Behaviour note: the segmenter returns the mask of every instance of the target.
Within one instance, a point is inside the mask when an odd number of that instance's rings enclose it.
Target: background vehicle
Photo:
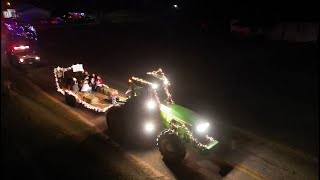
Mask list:
[[[5,54],[7,58],[12,65],[26,64],[30,64],[39,63],[40,61],[40,57],[32,47],[31,43],[23,39],[21,40],[14,39],[8,42],[6,47]]]
[[[262,30],[261,28],[256,26],[257,25],[249,25],[249,23],[241,23],[237,20],[234,19],[230,21],[230,32],[243,38],[249,37],[260,36],[262,35]]]
[[[52,22],[50,23],[56,25],[59,24],[63,24],[66,22],[64,20],[59,17],[53,17],[50,22]]]
[[[185,143],[191,143],[195,147],[202,150],[208,150],[215,146],[218,142],[218,141],[209,136],[210,125],[208,121],[202,119],[201,116],[190,110],[174,103],[169,92],[169,87],[170,83],[160,68],[158,71],[149,72],[141,78],[133,77],[129,79],[129,88],[126,94],[130,93],[129,99],[121,106],[111,108],[107,113],[106,120],[111,137],[120,142],[130,142],[137,145],[142,145],[144,146],[150,144],[149,139],[154,141],[157,137],[157,143],[159,150],[163,156],[164,160],[168,162],[179,162],[184,159],[186,154]]]

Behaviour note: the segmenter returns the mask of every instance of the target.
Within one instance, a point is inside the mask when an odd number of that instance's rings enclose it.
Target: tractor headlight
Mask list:
[[[196,129],[197,133],[198,133],[202,134],[207,132],[209,128],[209,123],[207,122],[201,122],[203,123],[199,123],[196,127]]]
[[[148,133],[150,133],[154,132],[155,128],[155,127],[154,123],[150,122],[146,122],[148,123],[145,123],[144,127],[144,131]]]
[[[148,99],[146,106],[147,104],[148,109],[153,110],[156,106],[156,102],[154,100],[150,99],[149,101]]]

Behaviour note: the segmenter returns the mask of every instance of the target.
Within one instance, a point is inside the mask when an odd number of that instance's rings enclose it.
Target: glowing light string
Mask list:
[[[147,81],[140,78],[134,77],[131,78],[134,80],[135,80],[144,84],[148,84],[152,86],[154,84],[152,83]]]
[[[169,91],[168,88],[170,84],[170,83],[167,78],[162,71],[162,70],[160,67],[159,70],[150,72],[147,72],[147,74],[151,75],[163,81],[164,85],[164,89],[167,96],[167,97],[166,101],[172,104],[174,104],[174,101],[172,100],[172,96]],[[152,86],[156,85],[155,84],[147,81],[140,78],[134,77],[132,77],[132,79],[142,83],[144,84],[148,84]],[[155,92],[154,94],[157,99],[159,99],[159,98],[156,93],[156,91],[153,92]]]
[[[172,97],[168,89],[168,88],[170,85],[170,83],[167,78],[163,72],[161,68],[160,67],[157,71],[147,72],[147,74],[151,75],[163,81],[164,85],[164,89],[167,96],[167,97],[166,101],[172,103],[170,104],[174,104],[174,100],[173,102]]]
[[[55,68],[54,69],[54,74],[57,91],[64,95],[67,94],[72,96],[75,97],[76,101],[81,104],[85,107],[89,109],[94,110],[98,112],[105,112],[109,109],[114,106],[117,106],[117,104],[112,104],[104,108],[101,108],[97,106],[94,106],[82,100],[77,94],[70,90],[66,89],[62,89],[59,84],[58,73],[62,72],[64,76],[64,72],[72,70],[72,66],[70,67],[65,68],[57,66],[59,67]],[[103,86],[108,87],[107,85],[103,84]]]
[[[181,128],[185,129],[185,131],[190,139],[193,141],[191,142],[194,142],[196,146],[197,146],[201,149],[203,150],[207,148],[208,146],[203,144],[198,141],[184,124],[180,125],[172,123],[171,124],[173,127],[178,129]],[[210,144],[212,142],[217,141],[214,138],[207,135],[204,137],[211,142],[207,144]],[[174,132],[178,133],[177,131],[173,130]]]
[[[140,78],[134,77],[131,78],[134,80],[140,82],[144,84],[149,84],[151,86],[156,85],[152,83],[147,81]],[[154,89],[153,94],[154,95],[159,106],[160,106],[161,103],[156,91],[156,89]]]

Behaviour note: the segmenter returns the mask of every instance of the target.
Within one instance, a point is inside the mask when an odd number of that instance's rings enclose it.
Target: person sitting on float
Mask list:
[[[96,81],[96,75],[94,74],[92,74],[90,78],[90,82],[89,85],[93,88],[91,89],[95,89]]]
[[[88,76],[90,76],[88,72],[89,71],[85,71],[84,73],[84,77],[83,80],[85,80],[89,81],[90,79],[90,77]]]
[[[96,85],[96,91],[99,91],[100,87],[101,89],[103,85],[103,81],[100,76],[97,76]]]
[[[92,90],[90,86],[89,85],[88,81],[86,79],[83,83],[83,85],[81,89],[81,92],[90,93],[91,93],[91,89]]]

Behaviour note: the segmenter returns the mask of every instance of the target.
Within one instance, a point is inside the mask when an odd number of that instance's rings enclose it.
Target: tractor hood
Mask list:
[[[186,108],[176,104],[169,104],[167,105],[161,104],[161,112],[167,115],[166,116],[166,117],[174,119],[184,124],[185,123],[186,123],[192,126],[200,119],[200,115]]]

